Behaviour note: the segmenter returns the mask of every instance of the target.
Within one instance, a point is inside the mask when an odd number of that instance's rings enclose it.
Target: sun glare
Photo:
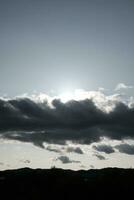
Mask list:
[[[73,99],[74,99],[74,97],[73,93],[69,92],[65,92],[65,93],[60,94],[59,97],[63,103],[65,103],[70,100]]]
[[[86,92],[80,89],[76,89],[73,91],[69,91],[62,93],[58,96],[64,104],[65,103],[68,101],[73,99],[74,100],[81,100],[88,96]]]

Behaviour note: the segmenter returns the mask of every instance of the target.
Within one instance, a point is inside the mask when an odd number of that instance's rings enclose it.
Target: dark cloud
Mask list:
[[[61,156],[59,157],[55,160],[60,160],[63,164],[72,163],[80,163],[80,161],[70,160],[71,159],[67,156]]]
[[[83,152],[81,148],[79,147],[67,147],[67,150],[65,151],[69,152],[73,152],[79,154],[83,154]]]
[[[0,165],[4,165],[4,163],[2,162],[0,162]]]
[[[94,169],[95,168],[94,165],[90,165],[90,168]]]
[[[28,164],[32,161],[28,160],[24,160],[25,165],[26,164]]]
[[[80,165],[80,168],[86,168],[86,166],[84,165]]]
[[[61,153],[61,150],[57,148],[54,148],[50,146],[47,146],[45,149],[49,151],[51,151],[57,153]]]
[[[94,149],[97,151],[101,152],[105,152],[106,154],[110,154],[115,152],[114,148],[112,146],[104,144],[100,144],[102,145],[96,145],[98,146],[94,145],[93,148]]]
[[[105,160],[107,159],[103,156],[99,154],[94,154],[94,156],[95,156],[100,160]]]
[[[95,105],[92,100],[87,99],[79,101],[73,100],[63,103],[58,99],[54,99],[52,102],[53,107],[50,107],[46,101],[42,103],[40,102],[35,102],[28,98],[20,99],[4,100],[0,99],[0,133],[2,138],[22,141],[23,142],[31,142],[35,145],[44,148],[43,143],[44,142],[59,144],[65,144],[66,141],[69,140],[76,143],[88,144],[99,141],[102,136],[107,137],[112,139],[116,139],[120,140],[124,138],[134,138],[134,108],[130,108],[122,102],[117,103],[114,110],[109,113],[104,112],[97,107]]]
[[[56,147],[53,147],[50,145],[45,148],[46,150],[58,153],[66,152],[71,153],[83,154],[83,152],[81,148],[79,147],[74,147],[70,146],[66,147],[60,147],[60,149]]]
[[[26,160],[23,159],[19,161],[22,162],[26,164],[29,164],[31,161],[27,159]]]
[[[115,148],[116,148],[120,151],[119,152],[131,155],[134,155],[134,145],[126,144],[119,144],[121,145],[116,145]]]

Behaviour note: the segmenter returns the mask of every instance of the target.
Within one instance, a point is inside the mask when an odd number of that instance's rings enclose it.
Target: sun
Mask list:
[[[73,93],[69,92],[67,92],[60,94],[59,97],[62,102],[65,103],[70,100],[74,99],[74,97]]]
[[[68,91],[64,92],[59,95],[58,96],[59,99],[64,103],[65,103],[71,100],[82,100],[86,98],[88,98],[89,94],[81,89],[76,89],[73,91]]]

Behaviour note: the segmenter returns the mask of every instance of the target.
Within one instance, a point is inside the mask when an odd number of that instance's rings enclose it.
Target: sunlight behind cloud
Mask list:
[[[74,99],[74,94],[70,92],[67,92],[60,94],[59,97],[63,103],[65,103],[70,100],[73,99]]]

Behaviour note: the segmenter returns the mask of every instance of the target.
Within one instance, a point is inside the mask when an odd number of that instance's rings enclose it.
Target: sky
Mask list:
[[[54,166],[64,168],[79,169],[100,168],[113,166],[120,167],[134,167],[134,143],[133,139],[134,133],[134,82],[133,78],[134,70],[134,42],[133,38],[134,32],[134,0],[67,0],[0,0],[0,150],[0,170],[29,166],[33,168],[50,168]]]

